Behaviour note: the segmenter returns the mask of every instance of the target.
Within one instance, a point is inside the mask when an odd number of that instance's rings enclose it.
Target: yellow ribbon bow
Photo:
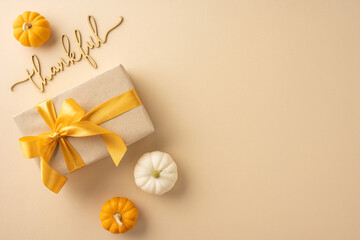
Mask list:
[[[84,162],[80,156],[65,137],[84,137],[97,135],[101,135],[108,151],[116,166],[119,164],[127,149],[121,137],[110,131],[98,125],[130,110],[142,104],[134,88],[128,91],[115,97],[93,109],[86,114],[84,110],[72,99],[68,99],[63,102],[58,116],[56,116],[55,109],[51,98],[37,105],[36,109],[45,122],[50,127],[51,131],[34,136],[27,136],[19,139],[20,145],[25,158],[31,158],[40,157],[41,178],[45,186],[53,192],[58,193],[68,179],[56,171],[48,164],[57,145],[59,144],[67,167],[70,173],[71,173],[85,166]]]

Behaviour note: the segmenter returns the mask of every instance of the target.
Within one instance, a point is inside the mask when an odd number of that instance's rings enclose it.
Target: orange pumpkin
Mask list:
[[[102,209],[100,213],[100,218],[103,228],[115,234],[120,233],[124,233],[131,229],[136,225],[136,221],[138,216],[138,210],[132,202],[126,198],[122,197],[114,197],[103,205]]]
[[[44,44],[49,38],[51,34],[50,25],[48,21],[42,16],[36,12],[25,11],[22,15],[19,15],[13,24],[13,33],[15,38],[23,45],[29,47],[38,47]]]

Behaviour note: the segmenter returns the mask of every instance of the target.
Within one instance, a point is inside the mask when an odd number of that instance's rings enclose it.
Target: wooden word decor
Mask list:
[[[27,78],[26,79],[19,81],[15,83],[10,87],[11,91],[19,84],[29,81],[33,84],[35,88],[41,92],[43,92],[44,88],[48,81],[52,80],[55,75],[60,71],[64,71],[65,67],[68,67],[84,59],[86,61],[94,68],[97,69],[97,64],[95,60],[89,55],[91,49],[98,48],[107,41],[108,34],[122,23],[123,18],[121,16],[119,22],[108,30],[103,38],[100,37],[98,31],[96,22],[94,16],[88,16],[88,23],[90,31],[93,36],[89,36],[89,41],[85,42],[83,46],[81,32],[77,29],[74,30],[75,43],[77,47],[78,53],[76,53],[70,49],[70,41],[68,35],[62,35],[61,38],[62,47],[66,55],[65,59],[62,57],[60,57],[59,61],[54,65],[50,67],[50,75],[46,76],[43,75],[41,70],[39,58],[35,54],[31,56],[32,63],[32,67],[31,72],[26,68]]]

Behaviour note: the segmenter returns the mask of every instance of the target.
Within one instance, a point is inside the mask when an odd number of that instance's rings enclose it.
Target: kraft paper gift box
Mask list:
[[[58,113],[62,103],[68,98],[72,98],[87,112],[97,106],[125,92],[134,88],[130,79],[122,65],[116,67],[96,77],[72,88],[52,98],[56,112]],[[140,105],[122,114],[99,125],[100,126],[107,129],[120,136],[127,146],[145,137],[154,131],[154,127],[143,105]],[[101,136],[82,137],[67,137],[67,139],[87,165],[89,165],[109,155],[108,151]],[[24,136],[35,136],[42,133],[48,132],[50,129],[34,107],[33,107],[13,117],[23,137]],[[70,175],[65,162],[60,148],[58,145],[49,163],[56,171],[63,175]]]

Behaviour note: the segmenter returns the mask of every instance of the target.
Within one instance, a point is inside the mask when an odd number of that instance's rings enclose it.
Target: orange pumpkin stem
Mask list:
[[[23,25],[23,29],[26,33],[26,30],[30,29],[32,26],[32,24],[30,23],[24,23]]]
[[[122,215],[121,214],[117,212],[117,214],[116,212],[113,216],[117,223],[121,226],[123,226],[123,223],[121,221]]]

